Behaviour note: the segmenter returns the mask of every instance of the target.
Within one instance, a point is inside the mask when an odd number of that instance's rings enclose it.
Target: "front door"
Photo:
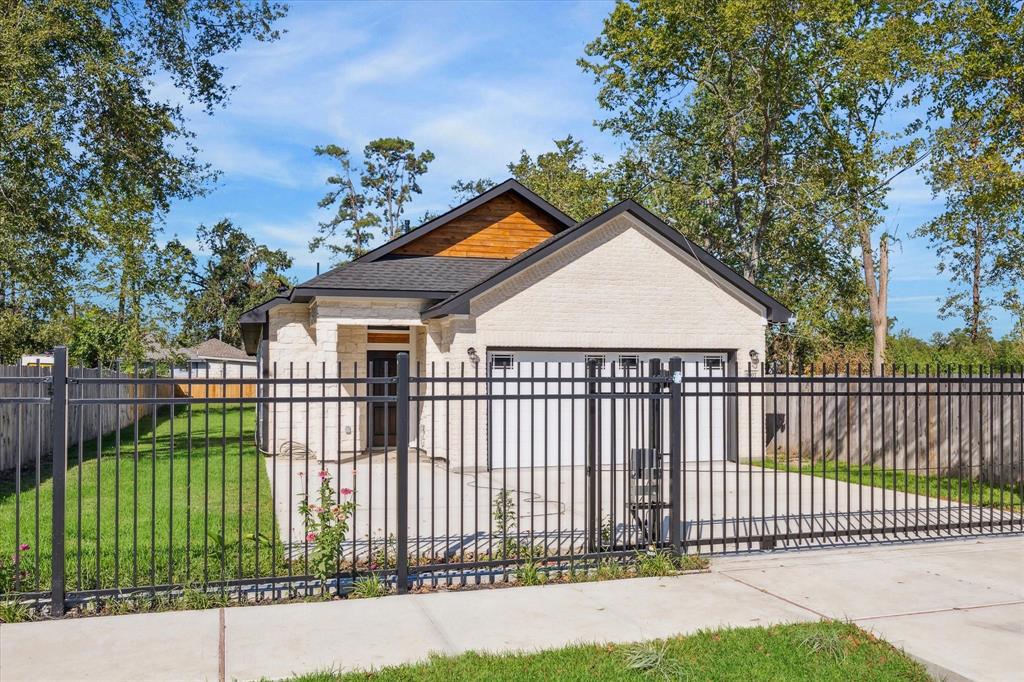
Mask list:
[[[394,402],[371,402],[370,406],[371,422],[371,446],[375,447],[396,446],[397,409]],[[367,352],[367,359],[370,377],[392,377],[397,376],[397,356],[400,351],[381,350]],[[397,384],[393,383],[383,384],[369,384],[369,393],[373,396],[397,396]]]

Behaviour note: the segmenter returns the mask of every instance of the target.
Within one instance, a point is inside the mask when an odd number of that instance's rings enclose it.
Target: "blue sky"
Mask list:
[[[258,240],[286,251],[295,259],[291,275],[300,281],[314,275],[317,261],[327,266],[328,255],[308,252],[307,244],[324,215],[316,207],[332,167],[311,152],[314,145],[334,142],[358,153],[369,139],[402,135],[437,156],[421,183],[424,191],[407,214],[410,218],[446,208],[451,202],[450,186],[457,178],[507,177],[506,165],[524,148],[532,154],[549,150],[553,139],[572,133],[591,149],[613,159],[619,152],[618,143],[592,125],[604,115],[595,102],[596,86],[575,64],[586,43],[598,34],[611,2],[358,3],[296,3],[281,25],[288,31],[278,43],[250,44],[224,59],[227,83],[237,87],[228,106],[210,118],[197,110],[189,111],[202,158],[223,172],[218,184],[208,197],[174,205],[167,219],[166,232],[192,244],[196,227],[228,216]],[[890,310],[898,325],[922,337],[954,327],[957,321],[937,319],[937,302],[948,284],[935,273],[936,258],[924,242],[908,237],[915,228],[942,208],[916,173],[906,173],[896,180],[889,196],[888,230],[898,229],[901,241],[892,255]],[[992,326],[998,336],[1009,330],[1009,317],[1002,313]]]

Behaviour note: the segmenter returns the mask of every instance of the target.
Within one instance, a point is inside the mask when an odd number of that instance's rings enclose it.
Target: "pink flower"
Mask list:
[[[347,496],[352,494],[353,490],[349,488],[341,488],[339,491],[341,495]]]
[[[319,473],[319,477],[321,480],[328,479],[330,476],[329,472],[325,470]]]
[[[317,536],[318,535],[314,532],[308,532],[305,538],[307,542],[312,542],[316,540]]]
[[[30,549],[30,545],[26,543],[24,543],[19,546],[19,550],[22,551],[26,551]]]

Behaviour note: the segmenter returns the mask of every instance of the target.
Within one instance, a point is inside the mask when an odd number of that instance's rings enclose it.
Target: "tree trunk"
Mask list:
[[[975,224],[973,247],[972,292],[971,307],[969,321],[970,337],[973,342],[977,342],[980,332],[980,324],[982,310],[981,295],[983,236],[982,228],[980,222]]]
[[[862,262],[873,332],[872,372],[877,375],[883,373],[888,327],[887,302],[888,270],[888,243],[886,234],[881,236],[879,244],[879,257],[877,271],[875,264],[874,253],[869,226],[861,226],[860,235],[862,251]]]

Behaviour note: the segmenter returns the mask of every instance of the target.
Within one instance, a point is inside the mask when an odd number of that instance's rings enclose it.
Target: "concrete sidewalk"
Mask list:
[[[938,677],[999,681],[1021,679],[1024,657],[1024,537],[1009,537],[894,546],[753,555],[714,559],[711,573],[678,577],[427,594],[369,600],[263,606],[0,625],[0,682],[31,680],[257,679],[282,677],[329,668],[368,668],[421,660],[432,652],[535,650],[579,642],[626,642],[690,633],[703,628],[764,625],[832,618],[849,619],[889,640],[926,663]]]

